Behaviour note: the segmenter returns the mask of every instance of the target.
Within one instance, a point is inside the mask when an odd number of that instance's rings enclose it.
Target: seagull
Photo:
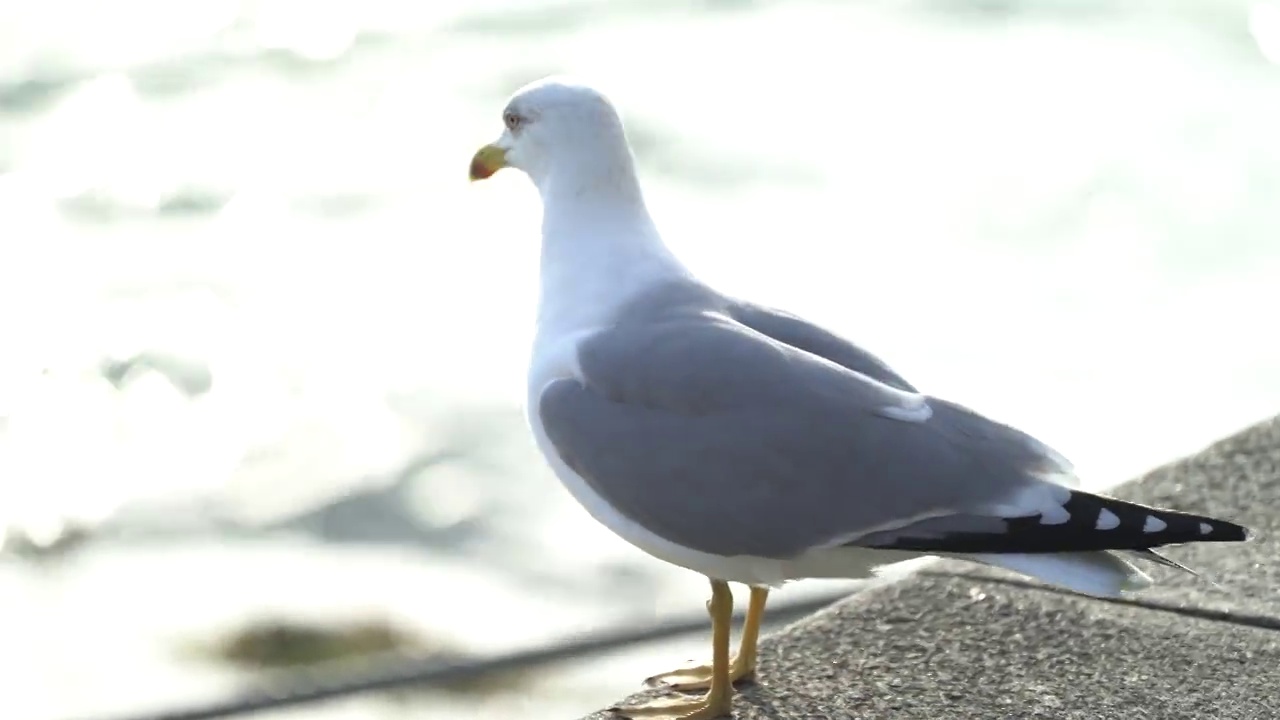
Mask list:
[[[472,182],[490,177],[504,167],[524,172],[541,195],[542,211],[539,293],[527,381],[526,416],[535,444],[562,484],[593,518],[629,543],[662,561],[702,574],[711,582],[712,663],[656,675],[647,682],[671,690],[664,696],[610,709],[622,717],[706,720],[731,714],[735,682],[756,677],[758,633],[770,589],[804,578],[868,578],[887,565],[927,556],[956,558],[1005,569],[1080,593],[1106,597],[1145,587],[1152,581],[1125,556],[1140,557],[1187,570],[1152,549],[1178,543],[1246,540],[1247,529],[1224,520],[1128,502],[1081,490],[1069,460],[1029,434],[916,388],[876,356],[840,335],[790,313],[722,293],[697,278],[665,244],[646,206],[623,121],[604,92],[573,78],[551,76],[522,87],[506,102],[500,138],[476,151],[469,168]],[[747,617],[737,653],[730,655],[731,581],[751,588]]]

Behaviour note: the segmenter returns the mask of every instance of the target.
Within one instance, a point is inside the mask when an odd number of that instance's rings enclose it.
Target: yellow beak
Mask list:
[[[471,162],[469,175],[471,181],[487,179],[499,170],[506,167],[506,152],[503,148],[490,144],[478,149]]]

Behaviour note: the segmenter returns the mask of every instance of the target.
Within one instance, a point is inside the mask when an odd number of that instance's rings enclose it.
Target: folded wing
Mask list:
[[[1035,439],[952,403],[895,387],[794,345],[779,341],[716,311],[668,313],[618,325],[585,341],[578,351],[579,376],[557,380],[544,387],[537,409],[548,436],[564,461],[620,512],[671,541],[706,553],[784,558],[869,537],[888,543],[919,542],[911,536],[882,534],[945,518],[973,518],[994,533],[1005,518],[1060,518],[1072,492],[1054,479],[1069,480],[1070,467]]]

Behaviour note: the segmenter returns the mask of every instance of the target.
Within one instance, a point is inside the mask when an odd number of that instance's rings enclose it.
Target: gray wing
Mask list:
[[[879,358],[866,350],[827,330],[798,317],[780,310],[742,301],[735,301],[726,309],[729,316],[746,326],[779,341],[814,354],[898,389],[915,392],[914,387]]]
[[[719,313],[683,312],[620,325],[586,339],[579,349],[580,379],[558,379],[543,389],[537,408],[548,437],[563,460],[619,512],[672,542],[712,554],[790,557],[815,547],[844,543],[870,533],[908,526],[926,518],[955,515],[1035,515],[1047,503],[1063,503],[1067,490],[1039,478],[1063,470],[1036,440],[951,403],[893,387],[842,365],[770,337]]]

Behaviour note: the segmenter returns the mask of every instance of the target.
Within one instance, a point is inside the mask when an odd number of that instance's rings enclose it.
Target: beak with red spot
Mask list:
[[[506,159],[506,150],[495,144],[489,144],[479,149],[472,158],[469,175],[471,181],[483,180],[489,178],[499,170],[507,166]]]

